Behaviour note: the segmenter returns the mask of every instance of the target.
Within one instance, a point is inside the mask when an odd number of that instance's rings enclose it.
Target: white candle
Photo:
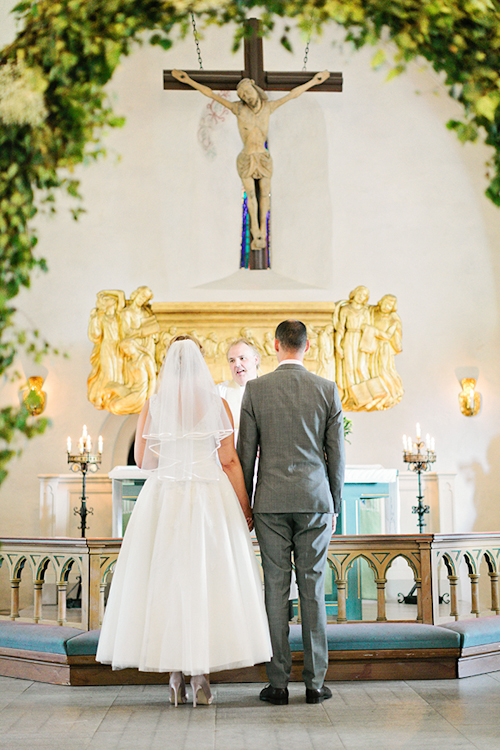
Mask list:
[[[435,440],[433,436],[431,439],[431,451],[434,452],[435,452]]]
[[[85,425],[83,425],[83,429],[82,436],[85,440],[86,439],[88,434],[87,430],[87,426]]]
[[[98,453],[101,454],[102,454],[103,450],[103,439],[101,434],[98,439]]]
[[[89,436],[87,436],[86,444],[86,448],[87,452],[91,453],[91,437]]]
[[[83,438],[82,436],[79,440],[79,450],[80,454],[82,454],[84,450]]]
[[[69,436],[67,439],[67,451],[69,455],[71,452],[72,444],[71,439]]]
[[[417,442],[419,441],[421,436],[420,425],[418,422],[416,425],[416,436]]]

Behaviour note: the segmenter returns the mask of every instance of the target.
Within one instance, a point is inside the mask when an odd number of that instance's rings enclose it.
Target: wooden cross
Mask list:
[[[261,89],[269,91],[288,91],[306,82],[313,76],[314,72],[303,71],[297,72],[268,72],[264,70],[263,51],[263,41],[260,35],[260,20],[251,17],[247,22],[251,32],[244,38],[244,51],[245,69],[241,71],[208,71],[202,70],[186,71],[193,80],[219,90],[236,90],[238,84],[242,78],[251,78]],[[325,82],[314,87],[313,91],[342,92],[343,77],[341,72],[333,72]],[[192,90],[190,86],[180,82],[171,75],[171,71],[166,70],[163,74],[163,88],[167,90]]]
[[[238,85],[243,78],[252,79],[257,86],[266,91],[289,91],[311,80],[315,74],[307,71],[295,72],[268,72],[264,70],[263,51],[263,44],[260,21],[255,18],[247,19],[248,32],[245,36],[244,47],[245,70],[239,71],[207,71],[203,70],[185,71],[190,78],[197,83],[218,91],[236,90]],[[314,91],[342,92],[343,78],[341,72],[330,73],[328,80],[314,86]],[[268,249],[253,249],[250,251],[249,268],[259,270],[268,268]],[[170,90],[192,90],[191,86],[178,80],[172,75],[171,71],[163,71],[164,80],[162,88]],[[257,178],[255,182],[257,194],[260,189],[260,182]]]

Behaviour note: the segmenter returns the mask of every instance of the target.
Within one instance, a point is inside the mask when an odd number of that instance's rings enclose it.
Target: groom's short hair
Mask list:
[[[277,327],[275,333],[275,337],[279,342],[283,349],[291,351],[301,351],[306,348],[307,340],[307,331],[306,327],[301,321],[295,320],[287,320],[280,323]]]

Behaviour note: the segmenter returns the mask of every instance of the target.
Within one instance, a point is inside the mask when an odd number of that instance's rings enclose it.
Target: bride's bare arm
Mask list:
[[[134,456],[136,464],[139,468],[142,468],[144,453],[146,445],[146,441],[143,437],[143,433],[149,409],[149,400],[147,400],[144,405],[139,416],[136,431],[134,446]]]
[[[250,532],[253,528],[253,519],[240,462],[235,448],[233,435],[230,435],[222,440],[218,452],[220,462],[223,470],[227,476],[237,496],[246,519]],[[222,399],[227,412],[233,425],[232,416],[228,405],[226,401]]]

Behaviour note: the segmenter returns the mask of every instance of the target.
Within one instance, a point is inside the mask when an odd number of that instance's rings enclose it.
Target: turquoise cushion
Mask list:
[[[66,653],[69,655],[95,655],[100,634],[100,630],[94,630],[86,632],[80,632],[72,638],[68,639],[66,643]]]
[[[470,620],[456,621],[451,623],[447,623],[441,626],[457,633],[460,637],[462,647],[469,647],[487,644],[495,642],[500,642],[500,616],[491,616]]]
[[[47,653],[66,654],[66,642],[83,631],[68,627],[26,623],[18,623],[11,621],[0,621],[0,647]]]
[[[451,630],[432,625],[416,623],[402,623],[386,622],[382,623],[366,622],[358,623],[334,624],[327,624],[328,647],[330,651],[359,650],[410,649],[439,648],[458,648],[460,644],[460,635]],[[290,628],[290,642],[292,651],[303,651],[300,625],[292,624]]]

